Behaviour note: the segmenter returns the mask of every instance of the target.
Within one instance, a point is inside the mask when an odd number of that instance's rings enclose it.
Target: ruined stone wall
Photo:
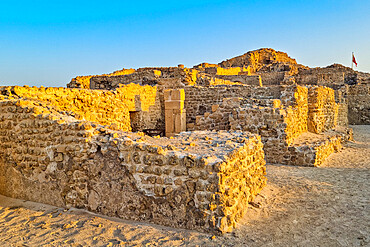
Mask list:
[[[195,85],[196,83],[198,71],[195,69],[187,68],[181,67],[183,66],[179,66],[177,67],[163,67],[145,68],[141,68],[137,69],[137,73],[138,72],[153,70],[157,70],[161,71],[161,78],[180,78],[183,84],[186,85]]]
[[[256,88],[251,86],[241,85],[235,85],[231,86],[226,86],[204,87],[185,87],[185,107],[187,115],[186,115],[188,126],[191,129],[194,125],[197,116],[201,116],[207,112],[212,113],[212,106],[218,104],[218,105],[222,103],[224,98],[240,97],[243,98],[279,98],[280,94],[280,87],[272,87],[268,88],[264,87],[260,87]]]
[[[332,72],[334,71],[328,72],[324,71],[323,69],[321,70],[309,69],[311,70],[305,70],[301,71],[296,76],[295,74],[296,81],[298,84],[303,85],[319,85],[327,83],[331,84],[334,83],[339,83],[344,84],[345,80],[345,73],[341,71],[337,72]]]
[[[72,79],[70,83],[67,84],[67,87],[70,88],[80,88],[89,89],[91,88],[90,83],[90,79],[94,77],[98,77],[100,76],[105,77],[122,75],[126,75],[131,74],[135,72],[135,69],[123,69],[121,70],[115,71],[111,73],[107,74],[92,76],[93,75],[85,76],[78,76]]]
[[[335,112],[337,107],[343,110],[338,116],[337,125],[346,126],[347,112],[346,113],[347,101],[345,96],[346,92],[345,88],[341,87],[335,91],[335,99],[338,103],[334,102],[333,96],[334,91],[328,88],[322,87],[313,87],[309,96],[309,91],[307,87],[294,85],[292,86],[283,86],[279,87],[279,99],[267,98],[225,98],[222,104],[212,105],[211,111],[197,117],[194,125],[194,129],[199,130],[240,130],[249,132],[259,134],[264,145],[264,149],[267,162],[291,165],[310,166],[320,166],[331,153],[336,152],[341,149],[343,143],[352,139],[352,130],[347,128],[339,127],[335,128],[335,122],[331,117]],[[309,107],[311,107],[310,115],[319,113],[322,118],[318,123],[323,125],[320,135],[308,132]],[[309,106],[308,101],[318,102],[318,95],[320,95],[319,104]],[[315,94],[315,90],[319,92]]]
[[[316,86],[310,86],[308,90],[308,95],[309,93],[308,100],[309,107],[308,118],[308,131],[315,133],[320,133],[333,128],[337,126],[338,110],[338,106],[335,101],[335,97],[334,90],[330,88],[326,87]]]
[[[370,125],[370,84],[358,84],[356,85],[349,86],[348,95],[348,114],[349,124],[362,125]]]
[[[192,128],[188,128],[188,130],[230,130],[230,119],[235,110],[240,107],[241,101],[243,101],[243,98],[224,98],[222,104],[218,105],[219,104],[212,105],[212,111],[204,113],[205,114],[201,116],[197,116],[194,126],[190,125]]]
[[[347,85],[341,85],[335,86],[331,85],[334,90],[335,96],[335,101],[338,107],[337,125],[340,126],[348,127],[348,94],[349,86]]]
[[[202,86],[209,86],[226,85],[238,85],[243,84],[238,80],[233,81],[226,79],[224,79],[216,77],[205,76],[203,77],[198,77],[197,81],[197,85]]]
[[[266,161],[273,163],[281,163],[283,155],[286,154],[288,146],[293,142],[295,138],[307,131],[307,115],[308,111],[307,102],[307,88],[298,86],[292,87],[283,87],[281,91],[281,97],[284,102],[290,102],[283,106],[280,99],[264,99],[242,98],[224,98],[223,103],[218,105],[213,105],[211,111],[205,113],[201,116],[197,116],[194,126],[195,130],[240,130],[258,134],[261,136],[266,154]]]
[[[284,79],[285,77],[285,73],[284,71],[282,72],[261,72],[257,74],[261,76],[262,84],[265,85],[280,85]]]
[[[343,143],[348,141],[353,140],[353,133],[352,129],[344,127],[338,127],[334,129],[320,134],[316,134],[309,132],[304,133],[299,137],[295,139],[288,149],[288,152],[284,156],[284,163],[288,165],[311,166],[317,167],[322,165],[328,156],[333,153],[341,150]]]
[[[287,135],[285,132],[287,125],[284,120],[284,114],[286,114],[285,110],[278,108],[274,108],[272,101],[270,106],[253,105],[241,107],[236,109],[235,112],[230,119],[230,124],[231,130],[240,130],[258,134],[261,135],[261,139],[264,144],[264,148],[266,156],[266,161],[270,163],[282,163],[280,159],[286,152],[287,148]],[[284,113],[280,114],[282,110]]]
[[[130,84],[113,91],[103,91],[79,89],[32,87],[21,87],[17,86],[0,88],[0,94],[6,95],[15,98],[19,98],[36,100],[42,102],[48,102],[50,107],[60,112],[64,112],[78,119],[83,119],[105,125],[110,125],[110,128],[127,131],[131,130],[130,111],[136,111],[140,112],[140,116],[141,128],[154,128],[162,123],[163,119],[161,105],[157,103],[159,100],[159,95],[157,95],[157,87],[147,86],[142,86],[134,84]]]
[[[147,71],[142,71],[130,74],[125,75],[107,76],[101,76],[91,77],[90,82],[90,89],[94,89],[113,90],[121,86],[122,85],[126,85],[132,83],[143,85],[147,84],[151,84],[153,85],[157,84],[157,80],[161,77],[161,71],[157,70],[149,70]]]
[[[193,128],[197,130],[241,130],[261,135],[266,155],[266,160],[271,163],[283,163],[284,157],[288,152],[288,148],[298,136],[307,131],[307,127],[308,107],[307,103],[308,91],[306,87],[296,86],[285,86],[279,88],[280,92],[280,99],[273,99],[235,98],[224,98],[222,104],[218,104],[212,105],[211,111],[197,117]]]
[[[177,139],[160,139],[129,133],[114,131],[90,122],[77,120],[72,117],[60,114],[53,109],[49,109],[47,104],[29,100],[9,100],[3,96],[0,106],[0,193],[4,195],[64,207],[73,207],[82,208],[105,215],[140,221],[146,221],[169,226],[217,232],[230,231],[245,212],[248,204],[262,188],[266,184],[264,155],[260,138],[254,134],[217,132],[185,133]]]
[[[216,75],[216,78],[226,80],[228,80],[232,82],[238,82],[242,84],[250,85],[258,87],[259,86],[263,87],[263,83],[260,75],[246,75],[240,74],[238,75]]]
[[[205,70],[206,73],[213,75],[237,75],[241,72],[245,72],[250,73],[250,71],[248,68],[240,67],[231,67],[227,68],[217,67],[206,67]]]

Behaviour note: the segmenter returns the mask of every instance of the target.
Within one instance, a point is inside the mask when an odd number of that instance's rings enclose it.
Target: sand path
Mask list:
[[[96,215],[80,210],[67,210],[47,205],[9,198],[0,196],[0,246],[161,246],[345,246],[370,246],[370,126],[353,126],[355,135],[355,141],[348,143],[341,152],[331,155],[323,167],[317,168],[267,165],[268,184],[257,198],[255,202],[234,232],[213,238],[212,235],[192,231],[169,228],[151,224],[133,222]]]

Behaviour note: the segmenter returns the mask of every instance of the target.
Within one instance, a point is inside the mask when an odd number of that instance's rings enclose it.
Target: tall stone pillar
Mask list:
[[[166,137],[169,137],[186,130],[186,111],[184,107],[185,94],[184,89],[169,89],[164,91],[165,109],[165,131]]]

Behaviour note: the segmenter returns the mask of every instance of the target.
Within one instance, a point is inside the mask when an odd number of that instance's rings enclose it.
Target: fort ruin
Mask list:
[[[160,68],[125,69],[104,75],[75,77],[65,88],[9,87],[0,87],[0,194],[65,207],[83,208],[106,215],[140,221],[146,221],[169,226],[215,232],[230,232],[244,214],[247,206],[266,184],[266,163],[306,166],[320,166],[331,153],[339,151],[343,143],[353,138],[349,124],[370,124],[370,74],[358,72],[337,64],[323,68],[311,68],[298,64],[286,54],[269,49],[261,49],[215,64],[203,63],[188,69],[183,66]]]

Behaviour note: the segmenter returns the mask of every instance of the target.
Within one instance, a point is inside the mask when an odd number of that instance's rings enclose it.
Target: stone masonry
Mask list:
[[[65,207],[83,208],[101,214],[133,220],[151,222],[168,226],[220,233],[231,231],[247,209],[248,205],[266,184],[266,172],[265,163],[308,166],[320,166],[331,153],[340,151],[343,143],[352,139],[352,131],[347,124],[370,124],[370,74],[361,72],[336,64],[323,68],[310,68],[299,64],[285,53],[263,48],[215,64],[203,63],[190,68],[180,65],[176,67],[159,67],[119,70],[109,74],[74,77],[66,88],[22,87],[0,87],[0,194]]]
[[[2,95],[0,103],[0,194],[65,207],[76,207],[111,216],[116,216],[126,219],[151,222],[164,225],[215,232],[231,231],[237,222],[244,214],[248,204],[262,188],[266,184],[263,146],[259,136],[247,133],[185,132],[174,139],[153,138],[140,134],[111,130],[105,126],[84,120],[79,120],[57,108],[50,107],[49,103],[30,99],[26,100]]]

